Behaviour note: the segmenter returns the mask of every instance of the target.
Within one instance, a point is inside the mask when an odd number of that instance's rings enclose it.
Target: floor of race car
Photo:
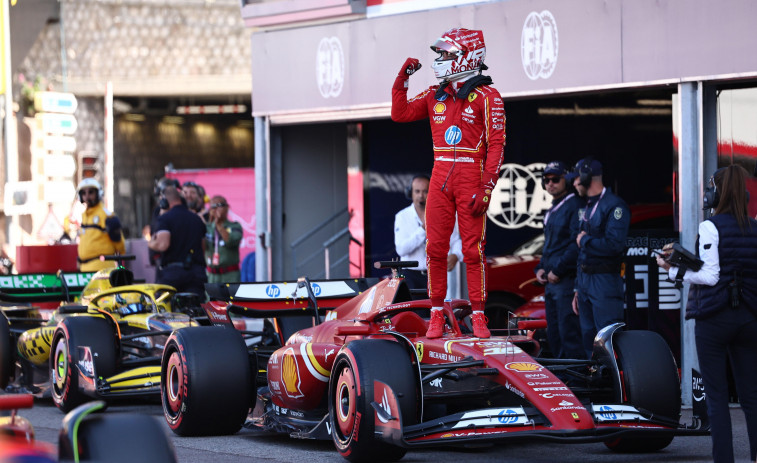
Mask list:
[[[599,462],[710,462],[710,436],[676,437],[670,446],[660,452],[648,454],[616,454],[601,444],[562,444],[539,441],[525,442],[511,441],[506,444],[478,449],[422,449],[409,451],[400,462],[458,462],[462,459],[476,463],[492,462],[525,463],[553,462],[570,463]],[[258,430],[245,429],[232,436],[201,438],[184,438],[174,435],[165,427],[176,450],[179,462],[204,463],[236,463],[246,461],[313,463],[345,461],[338,456],[330,441],[299,440]],[[57,444],[57,437],[62,415],[49,400],[37,400],[33,409],[23,410],[21,414],[29,419],[35,427],[38,439]],[[732,408],[731,412],[735,439],[736,462],[747,462],[749,451],[743,414],[739,408]],[[156,402],[138,402],[130,405],[118,404],[110,406],[108,413],[128,412],[150,414],[165,425],[160,404]],[[690,422],[691,410],[684,410],[682,422]]]

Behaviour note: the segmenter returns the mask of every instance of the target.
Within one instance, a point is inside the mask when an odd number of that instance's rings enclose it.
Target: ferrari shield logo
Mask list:
[[[415,345],[419,361],[423,361],[423,357],[424,347],[422,342],[417,342]]]
[[[477,97],[477,94],[474,92],[473,92],[469,94],[467,99],[468,99],[469,102],[473,102]]]

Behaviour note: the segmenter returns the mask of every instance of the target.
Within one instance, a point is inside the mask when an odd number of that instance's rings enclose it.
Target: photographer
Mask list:
[[[682,280],[691,284],[685,319],[696,319],[695,338],[700,368],[707,400],[707,408],[711,426],[713,460],[717,463],[734,461],[731,425],[728,400],[727,360],[730,359],[741,407],[745,414],[750,445],[751,462],[757,457],[757,372],[754,367],[754,359],[757,352],[757,221],[749,217],[747,211],[748,197],[745,181],[748,172],[740,166],[733,165],[717,170],[710,179],[710,185],[705,189],[704,202],[705,209],[714,209],[714,215],[699,225],[698,254],[704,265],[697,271],[686,270]],[[671,278],[680,278],[679,268],[670,264],[667,255],[657,257],[657,264],[668,271]]]

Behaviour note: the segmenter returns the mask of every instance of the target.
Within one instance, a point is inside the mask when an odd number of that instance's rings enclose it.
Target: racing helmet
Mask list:
[[[98,193],[97,200],[98,202],[102,199],[103,195],[103,191],[102,187],[98,181],[94,178],[85,178],[80,181],[77,187],[77,191],[79,198],[80,202],[84,203],[85,201],[83,193],[83,190],[91,188],[97,189]]]
[[[486,50],[482,31],[462,28],[453,28],[446,32],[431,45],[431,49],[440,55],[432,64],[436,78],[441,82],[466,80],[476,73],[488,69],[484,63]],[[445,57],[444,51],[455,56],[453,58]]]

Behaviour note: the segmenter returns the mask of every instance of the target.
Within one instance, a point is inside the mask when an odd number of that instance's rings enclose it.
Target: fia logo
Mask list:
[[[524,69],[528,77],[533,80],[540,78],[547,79],[551,76],[555,69],[558,56],[558,32],[555,19],[549,11],[545,10],[540,13],[532,12],[527,16],[522,30],[521,45],[521,56]]]
[[[277,297],[281,294],[281,290],[280,289],[277,285],[271,284],[266,287],[266,295],[269,297],[273,298]]]
[[[335,37],[323,37],[320,42],[317,49],[316,64],[316,71],[317,85],[321,95],[325,98],[337,98],[341,93],[345,78],[345,62],[343,50],[339,38]]]
[[[551,205],[551,197],[544,189],[541,184],[541,178],[545,163],[535,163],[524,166],[517,164],[503,164],[500,169],[500,177],[492,193],[490,206],[486,214],[494,223],[503,228],[510,229],[515,229],[524,227],[543,228],[543,220],[544,214]]]

